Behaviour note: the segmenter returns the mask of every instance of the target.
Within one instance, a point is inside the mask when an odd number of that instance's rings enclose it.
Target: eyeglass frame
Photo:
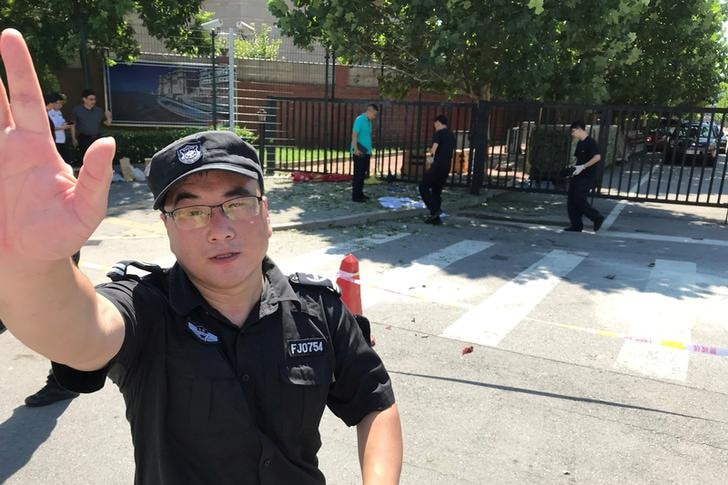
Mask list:
[[[230,220],[237,221],[241,219],[236,219],[232,219],[227,213],[224,208],[224,205],[239,199],[256,199],[258,204],[258,212],[256,216],[260,214],[260,205],[264,196],[249,194],[247,195],[240,195],[227,200],[219,204],[212,205],[198,204],[176,208],[170,211],[166,211],[160,208],[160,212],[166,217],[170,217],[178,228],[185,230],[192,229],[198,229],[206,227],[210,224],[212,217],[213,210],[216,208],[220,208],[224,216]],[[207,223],[198,227],[184,228],[179,225],[175,217],[175,212],[193,208],[204,208],[210,210],[207,216],[208,220]],[[250,220],[248,219],[242,219],[243,220]]]

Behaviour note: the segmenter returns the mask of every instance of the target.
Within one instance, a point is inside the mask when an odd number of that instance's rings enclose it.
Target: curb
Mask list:
[[[273,230],[286,230],[321,229],[350,226],[392,220],[402,219],[408,217],[416,217],[423,214],[426,209],[378,210],[348,215],[302,221],[277,223],[272,224]],[[450,203],[446,198],[445,202],[449,214],[453,214],[457,211],[478,206],[488,200],[500,195],[504,191],[486,191],[484,195],[476,196],[465,194],[465,198],[454,200]]]

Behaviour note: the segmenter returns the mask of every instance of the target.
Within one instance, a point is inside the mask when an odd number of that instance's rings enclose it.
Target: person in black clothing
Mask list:
[[[5,208],[13,209],[0,226],[0,313],[6,326],[20,341],[52,360],[55,379],[76,392],[94,392],[104,385],[107,374],[123,393],[134,446],[135,485],[248,485],[281,484],[322,485],[326,482],[316,456],[321,444],[319,426],[325,407],[356,430],[363,484],[398,485],[402,463],[402,437],[399,415],[389,374],[330,281],[299,273],[286,277],[267,255],[272,228],[261,166],[255,148],[230,131],[204,131],[177,140],[152,156],[147,181],[177,263],[170,269],[129,261],[120,262],[109,275],[112,281],[95,287],[69,259],[86,241],[105,217],[115,148],[112,138],[97,139],[88,150],[77,181],[55,157],[52,138],[37,126],[45,114],[38,84],[25,81],[35,78],[28,48],[17,31],[3,30],[0,48],[11,89],[0,88],[0,124],[6,127],[0,137],[1,162],[14,169],[0,171],[0,186]],[[126,273],[130,265],[149,272],[143,276]],[[4,92],[23,100],[10,106]]]
[[[448,118],[443,115],[439,115],[435,118],[434,125],[435,130],[431,152],[432,162],[430,168],[425,173],[418,187],[420,195],[430,214],[424,222],[430,224],[437,225],[441,224],[441,193],[450,171],[453,154],[455,147],[455,138],[448,126]]]
[[[604,222],[604,217],[588,203],[588,192],[596,186],[598,173],[598,164],[601,160],[598,144],[587,132],[583,121],[576,121],[571,124],[571,136],[578,140],[574,154],[576,160],[573,173],[569,182],[567,201],[568,216],[571,224],[563,230],[571,232],[581,232],[583,228],[582,216],[585,216],[593,222],[594,232],[598,231]]]

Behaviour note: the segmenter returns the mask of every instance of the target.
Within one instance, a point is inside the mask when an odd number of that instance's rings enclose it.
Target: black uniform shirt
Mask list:
[[[576,165],[582,165],[591,160],[594,156],[599,154],[599,149],[598,144],[595,139],[588,135],[584,140],[581,140],[577,143],[574,154],[576,158]],[[585,169],[580,175],[581,176],[592,178],[596,176],[598,163]]]
[[[88,393],[101,387],[107,371],[123,392],[131,427],[136,465],[136,485],[170,485],[325,484],[316,456],[321,444],[318,428],[325,405],[350,426],[356,424],[370,412],[386,409],[395,402],[389,377],[378,355],[365,342],[353,316],[345,310],[338,295],[331,288],[288,280],[268,258],[263,263],[265,282],[262,296],[241,329],[231,323],[203,299],[179,265],[166,272],[100,285],[96,290],[114,303],[124,317],[127,330],[123,347],[108,368],[95,372],[82,372],[54,363],[55,376],[66,387]]]
[[[434,155],[433,163],[431,169],[432,171],[442,175],[447,175],[450,171],[455,145],[455,139],[453,134],[447,126],[441,129],[436,131],[433,136],[433,143],[437,143],[438,145]]]

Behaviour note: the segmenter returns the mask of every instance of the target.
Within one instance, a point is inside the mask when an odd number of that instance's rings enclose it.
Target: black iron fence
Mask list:
[[[573,120],[583,120],[591,136],[598,141],[603,157],[596,194],[603,197],[700,205],[725,205],[724,191],[727,166],[724,157],[728,127],[725,109],[691,109],[500,102],[457,103],[333,100],[302,98],[269,98],[264,123],[260,129],[263,156],[268,169],[348,174],[352,171],[349,149],[353,121],[371,101],[381,108],[374,126],[374,152],[370,174],[389,180],[419,181],[426,169],[425,155],[432,142],[434,117],[445,113],[456,138],[456,147],[451,165],[450,184],[470,187],[472,193],[484,188],[546,192],[564,192],[568,181],[565,169],[571,164],[576,141],[571,138],[569,127]]]

